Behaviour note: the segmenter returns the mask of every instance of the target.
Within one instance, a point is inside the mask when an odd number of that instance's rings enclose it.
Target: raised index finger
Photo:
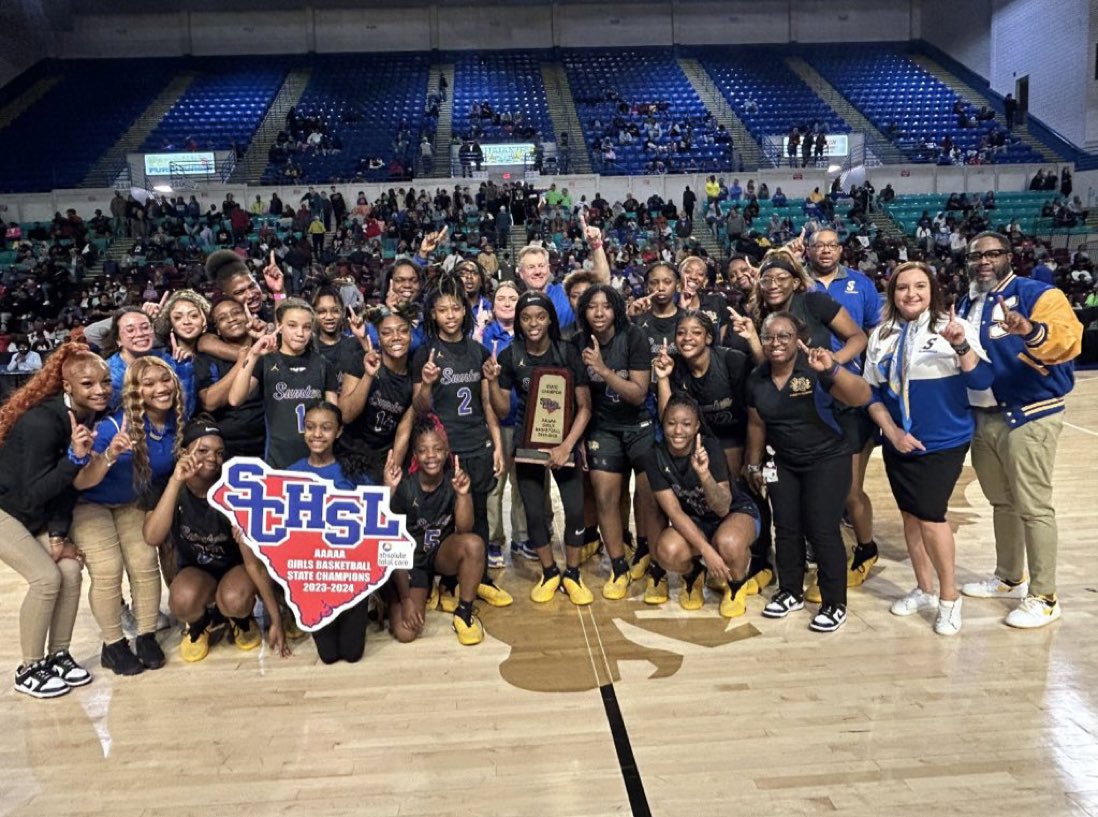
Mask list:
[[[435,359],[436,349],[432,348],[429,354],[428,364],[435,365]]]
[[[802,351],[807,354],[811,354],[811,350],[802,340],[798,339],[797,344],[798,348]]]
[[[74,434],[77,430],[79,425],[76,419],[75,415],[73,411],[69,410],[68,413],[70,420],[71,430]]]
[[[270,252],[270,255],[269,266],[276,266],[275,255],[273,248]]]

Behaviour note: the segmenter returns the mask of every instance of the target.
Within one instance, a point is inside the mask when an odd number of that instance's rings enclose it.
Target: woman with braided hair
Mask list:
[[[92,677],[72,659],[68,649],[80,599],[82,556],[69,537],[75,491],[71,484],[91,455],[93,440],[89,427],[108,406],[111,394],[111,375],[104,361],[82,344],[66,343],[48,358],[42,368],[0,408],[0,560],[28,580],[28,590],[20,609],[19,628],[23,662],[15,672],[15,690],[36,698],[51,698],[67,694],[71,687],[90,683]]]
[[[162,592],[157,550],[146,545],[143,530],[146,501],[159,483],[171,475],[179,452],[178,437],[185,419],[184,399],[178,377],[168,364],[156,356],[138,358],[127,370],[123,384],[121,409],[101,420],[96,426],[94,454],[77,476],[73,485],[83,492],[73,512],[73,539],[86,557],[91,584],[89,601],[103,638],[101,665],[122,676],[162,667],[166,660],[155,636]],[[123,634],[121,597],[123,568],[129,578],[137,627],[136,656]]]

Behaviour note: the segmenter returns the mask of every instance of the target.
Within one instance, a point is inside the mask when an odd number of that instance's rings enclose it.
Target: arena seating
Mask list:
[[[996,208],[986,212],[992,227],[1009,223],[1017,218],[1024,234],[1031,235],[1051,230],[1051,219],[1042,219],[1040,215],[1043,205],[1054,197],[1053,193],[1041,191],[1026,191],[1022,192],[1003,192],[996,194]],[[891,218],[902,227],[906,235],[914,237],[919,220],[925,210],[932,219],[947,206],[948,195],[936,194],[898,195],[889,205],[882,205]],[[1088,228],[1084,227],[1075,229],[1086,232]]]
[[[145,140],[143,150],[183,149],[191,141],[204,150],[226,149],[234,145],[246,148],[282,84],[287,71],[288,59],[277,57],[251,57],[245,58],[202,59],[200,73]]]
[[[86,60],[51,62],[42,76],[61,74],[61,80],[10,125],[0,130],[0,192],[24,192],[76,187],[81,184],[93,164],[117,142],[179,69],[180,61],[172,59],[145,59],[141,60]],[[109,183],[104,178],[98,186],[105,186]]]
[[[634,112],[619,113],[619,102],[608,96],[608,91],[617,94],[629,106],[667,104],[653,116],[661,125],[664,134],[656,141],[667,150],[661,157],[670,171],[692,168],[703,171],[728,168],[725,146],[704,138],[715,133],[716,122],[706,123],[709,112],[678,65],[671,49],[653,48],[634,48],[630,49],[565,50],[561,57],[567,73],[580,122],[588,145],[593,145],[604,137],[610,137],[618,159],[612,164],[605,163],[596,147],[591,150],[597,171],[609,175],[632,175],[645,173],[655,154],[643,150],[645,115]],[[694,135],[691,147],[682,153],[669,150],[673,142],[667,131],[672,124],[688,121],[693,127]],[[641,136],[632,144],[620,145],[611,123],[619,114],[626,124],[635,123],[641,127]],[[601,129],[595,127],[596,120],[602,124]]]
[[[850,133],[850,126],[798,76],[784,62],[785,49],[744,46],[732,50],[725,48],[697,48],[692,50],[726,100],[757,141],[769,136],[786,134],[795,125],[802,133],[819,125],[828,133]],[[746,104],[750,99],[756,104],[753,110]]]
[[[809,47],[804,54],[809,63],[879,130],[888,135],[894,124],[896,130],[892,140],[913,162],[932,162],[938,160],[937,152],[920,148],[925,139],[939,144],[947,134],[962,152],[977,150],[982,137],[1003,124],[992,121],[978,123],[977,127],[959,128],[953,109],[959,98],[955,92],[892,46],[846,44],[842,47]],[[1005,147],[991,158],[996,163],[1041,162],[1043,158],[1020,140],[1010,139]],[[976,112],[967,105],[970,115]]]
[[[517,141],[502,124],[494,124],[491,118],[470,119],[470,109],[473,104],[487,101],[496,114],[521,114],[524,125],[535,127],[543,138],[550,138],[553,133],[553,125],[548,109],[539,63],[549,58],[547,53],[528,51],[506,51],[502,52],[468,52],[452,55],[456,66],[453,93],[453,133],[463,136],[469,133],[474,124],[480,127],[479,140],[483,142],[498,142]]]
[[[374,156],[383,160],[383,168],[358,174],[360,178],[387,178],[385,167],[394,158],[400,158],[406,168],[414,158],[419,136],[426,126],[433,135],[433,124],[424,115],[431,55],[422,53],[394,53],[381,55],[355,54],[315,55],[311,60],[312,76],[297,106],[297,113],[304,117],[319,117],[331,134],[338,135],[344,146],[339,153],[298,153],[292,160],[301,170],[303,181],[314,182],[356,177],[356,169],[361,159]],[[409,145],[402,156],[396,157],[393,142],[402,125],[409,135]],[[280,180],[281,166],[268,165],[263,176],[263,182],[270,183]]]

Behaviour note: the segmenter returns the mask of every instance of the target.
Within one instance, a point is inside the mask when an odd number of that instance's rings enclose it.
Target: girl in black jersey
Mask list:
[[[435,415],[422,415],[413,425],[411,443],[413,454],[412,466],[406,475],[391,452],[385,467],[385,484],[390,490],[390,509],[406,516],[406,528],[417,543],[412,570],[396,570],[386,588],[389,600],[390,631],[400,642],[411,642],[422,634],[434,573],[442,574],[443,586],[457,585],[457,597],[442,595],[440,603],[444,611],[454,613],[453,626],[461,645],[474,645],[483,640],[483,627],[473,608],[485,560],[485,543],[473,530],[474,524],[470,477],[462,468],[459,456],[454,455],[452,469],[447,434]]]
[[[715,331],[714,345],[722,345],[726,340],[729,317],[727,300],[720,292],[704,292],[709,284],[709,271],[705,261],[698,256],[689,256],[681,261],[678,267],[681,279],[681,290],[678,301],[680,307],[685,311],[692,311],[704,313],[713,324]]]
[[[491,404],[491,384],[498,376],[499,364],[484,347],[471,338],[472,318],[465,301],[461,281],[451,274],[443,274],[428,295],[425,312],[426,343],[416,351],[412,367],[413,405],[418,413],[435,413],[446,428],[452,450],[463,459],[465,472],[471,481],[470,493],[474,510],[474,532],[486,542],[489,534],[487,516],[488,496],[505,467],[499,423]],[[491,606],[509,606],[514,600],[488,576],[486,563],[478,595]],[[452,588],[442,587],[442,593],[452,592]]]
[[[207,502],[207,492],[220,476],[226,447],[219,427],[200,418],[189,424],[183,432],[180,455],[170,478],[160,489],[159,497],[150,498],[142,532],[148,545],[156,547],[170,541],[175,554],[177,571],[169,590],[169,604],[173,615],[187,626],[180,643],[181,658],[188,663],[203,660],[209,652],[209,624],[217,614],[230,619],[235,645],[244,651],[258,648],[263,637],[251,613],[258,593],[269,616],[268,644],[275,653],[284,657],[290,655],[270,578],[256,556],[239,542],[239,531]]]
[[[668,600],[667,570],[683,574],[679,601],[684,610],[698,610],[704,603],[704,583],[700,578],[706,572],[719,581],[724,593],[719,613],[728,618],[745,614],[745,589],[750,559],[749,547],[759,533],[758,512],[750,498],[734,489],[719,443],[710,436],[703,436],[701,414],[697,403],[688,395],[676,394],[669,398],[663,411],[664,440],[658,444],[647,466],[648,478],[657,501],[671,524],[652,543],[652,561],[644,601],[649,604],[661,604]]]
[[[245,355],[236,371],[228,397],[230,405],[240,407],[254,394],[262,394],[265,411],[267,442],[265,458],[273,468],[285,468],[308,453],[303,437],[305,412],[308,405],[320,399],[334,403],[339,399],[335,369],[312,347],[314,314],[312,307],[302,299],[290,298],[280,302],[276,310],[277,334],[266,334],[259,338]]]
[[[762,611],[765,617],[782,618],[804,607],[805,539],[812,545],[819,567],[819,587],[823,601],[809,627],[826,633],[838,629],[846,620],[846,556],[839,525],[852,477],[849,451],[833,411],[836,399],[850,405],[863,405],[871,399],[867,381],[840,365],[828,347],[809,348],[804,342],[808,336],[806,326],[789,312],[778,312],[766,317],[761,336],[767,361],[752,372],[748,380],[749,425],[745,456],[746,470],[760,492],[767,487],[774,512],[777,563],[780,589]],[[775,450],[776,481],[764,486],[762,475],[763,451],[768,444]]]
[[[341,385],[344,372],[350,367],[352,358],[361,358],[363,347],[355,336],[346,332],[345,310],[340,293],[329,285],[318,289],[312,300],[312,305],[316,315],[316,335],[318,352],[333,366],[337,374],[337,380]]]
[[[587,367],[592,395],[593,418],[587,433],[587,450],[601,533],[611,558],[611,576],[602,589],[603,597],[613,600],[624,598],[628,592],[630,569],[626,561],[619,505],[622,493],[623,477],[631,468],[636,473],[638,490],[647,490],[644,468],[655,442],[653,424],[644,405],[650,381],[651,355],[648,341],[642,330],[629,322],[621,294],[608,285],[598,284],[590,287],[580,299],[577,320],[581,329],[574,341],[581,351],[581,359]],[[642,503],[637,532],[660,529],[662,522],[653,502]]]
[[[230,298],[225,298],[212,307],[210,319],[222,343],[235,351],[232,360],[224,360],[201,351],[195,356],[195,370],[199,407],[212,415],[221,432],[224,443],[226,460],[239,456],[262,456],[266,444],[263,426],[264,410],[262,399],[257,394],[249,397],[240,407],[229,406],[228,396],[235,378],[235,368],[254,343],[264,334],[266,327],[261,320],[249,321],[245,307]]]
[[[687,394],[697,401],[705,426],[719,441],[730,477],[734,483],[742,469],[747,420],[745,384],[752,367],[745,354],[726,347],[714,346],[715,330],[706,313],[692,312],[681,316],[676,332],[677,356],[673,357],[662,348],[653,363],[661,415],[673,394]],[[770,539],[769,531],[770,519],[768,507],[762,497],[754,497],[762,516],[762,530],[755,542],[746,590],[746,595],[755,595],[774,578],[769,561]]]
[[[676,302],[680,281],[678,272],[674,266],[666,262],[658,261],[648,266],[644,278],[647,295],[630,303],[629,312],[634,323],[644,331],[649,340],[650,350],[654,356],[666,342],[670,347],[670,351],[674,352],[675,331],[681,311]]]
[[[397,462],[404,463],[412,419],[412,381],[408,364],[414,323],[419,313],[415,306],[402,306],[394,309],[381,305],[368,311],[364,319],[351,321],[352,329],[366,345],[366,352],[352,358],[343,374],[339,405],[346,425],[338,446],[363,461],[366,473],[375,484],[381,484],[388,451],[394,451]],[[378,337],[378,349],[365,330],[366,320],[374,327]]]
[[[532,588],[531,599],[538,603],[549,602],[561,587],[575,605],[585,605],[593,602],[593,595],[583,583],[579,571],[581,549],[585,542],[582,471],[578,468],[577,449],[591,416],[590,392],[585,368],[574,346],[562,342],[555,309],[549,297],[541,292],[530,290],[521,296],[516,307],[515,339],[499,357],[500,374],[492,389],[492,400],[497,415],[502,418],[510,412],[512,388],[518,392],[520,403],[515,427],[525,429],[526,413],[534,410],[528,403],[532,379],[539,370],[547,368],[564,369],[572,373],[572,393],[564,397],[573,401],[572,423],[561,444],[546,451],[547,460],[544,464],[516,462],[518,483],[526,513],[529,534],[543,570],[543,578]],[[562,575],[552,555],[549,526],[549,497],[545,484],[545,466],[550,468],[557,484],[565,514],[565,533],[566,569]],[[558,406],[553,411],[565,411],[565,406]]]

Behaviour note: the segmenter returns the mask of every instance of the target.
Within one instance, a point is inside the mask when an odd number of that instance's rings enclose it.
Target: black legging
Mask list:
[[[549,525],[549,510],[550,494],[546,489],[544,465],[516,462],[516,474],[519,488],[526,514],[528,532],[534,547],[538,548],[549,544],[551,539]],[[564,544],[569,547],[581,547],[584,543],[585,533],[583,508],[584,504],[582,471],[577,466],[551,469],[560,493],[565,516]]]
[[[749,495],[759,511],[760,523],[760,533],[750,547],[752,563],[751,568],[760,567],[764,564],[770,565],[770,554],[772,543],[772,514],[769,499],[756,493],[750,483],[740,479],[735,485]]]
[[[795,466],[776,458],[778,482],[768,485],[775,526],[776,558],[780,588],[803,597],[806,554],[806,539],[812,543],[818,566],[818,583],[823,604],[846,604],[846,553],[840,530],[841,520],[852,479],[851,456],[841,455],[808,464]]]
[[[364,653],[369,606],[368,599],[363,599],[358,604],[342,613],[331,622],[312,634],[319,656],[324,664],[331,664],[341,660],[351,663],[359,661]]]

